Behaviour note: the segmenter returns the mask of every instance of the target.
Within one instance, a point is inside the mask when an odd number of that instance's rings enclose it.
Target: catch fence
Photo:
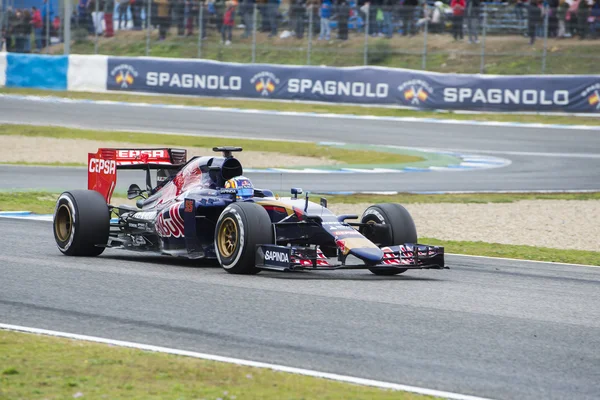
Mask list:
[[[469,1],[462,15],[458,15],[447,5],[439,1],[413,5],[393,5],[371,6],[342,1],[332,4],[327,1],[293,1],[289,3],[176,0],[125,0],[119,1],[83,0],[79,3],[40,1],[37,7],[41,20],[35,18],[30,0],[5,0],[0,11],[0,27],[3,33],[4,49],[13,52],[37,52],[51,54],[93,54],[197,58],[231,62],[337,66],[376,65],[444,72],[502,74],[591,74],[599,72],[600,0],[585,10],[564,8],[535,7],[528,3],[483,3],[477,8]]]

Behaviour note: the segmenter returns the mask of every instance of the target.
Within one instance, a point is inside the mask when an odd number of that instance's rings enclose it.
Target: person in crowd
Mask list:
[[[560,0],[558,8],[556,13],[558,21],[558,27],[557,38],[562,38],[567,37],[566,25],[566,21],[567,13],[569,6],[566,0]]]
[[[184,36],[185,32],[185,0],[173,0],[172,7],[173,5],[173,16],[175,20],[175,23],[177,27],[177,36]]]
[[[224,13],[223,19],[222,36],[222,41],[226,45],[231,45],[232,36],[232,32],[234,24],[235,14],[235,7],[233,1],[229,0],[226,3],[226,9]]]
[[[332,8],[331,0],[322,0],[320,11],[320,32],[318,40],[330,40],[331,33],[330,20]]]
[[[157,23],[159,26],[159,41],[162,41],[166,39],[168,29],[170,25],[169,10],[169,0],[154,0],[157,6],[157,11],[156,15],[157,19]]]
[[[341,0],[339,4],[337,9],[338,33],[338,38],[343,41],[348,40],[348,23],[350,16],[351,9],[346,0]]]
[[[91,12],[94,30],[94,33],[98,35],[102,35],[104,31],[103,25],[104,15],[104,0],[88,0],[87,7],[90,12]]]
[[[419,0],[400,0],[399,13],[400,18],[402,22],[402,36],[413,35],[414,33],[413,21],[415,10],[419,3]]]
[[[290,26],[293,30],[297,39],[302,39],[304,35],[304,22],[306,11],[303,0],[292,0],[290,7],[289,13],[290,17]]]
[[[32,9],[32,16],[31,23],[34,33],[35,43],[36,47],[35,52],[39,53],[41,51],[42,47],[43,23],[41,13],[39,9],[34,6]]]
[[[569,5],[566,18],[567,22],[567,30],[571,36],[575,36],[578,32],[578,11],[580,0],[566,0]]]
[[[31,13],[28,9],[24,9],[22,15],[22,23],[23,45],[23,49],[22,49],[24,53],[31,53],[31,35],[33,31],[32,18]]]
[[[577,14],[578,28],[577,28],[580,40],[586,39],[588,29],[588,25],[589,9],[588,0],[581,0],[578,5]]]
[[[312,34],[315,35],[319,32],[320,28],[320,24],[318,23],[320,10],[320,0],[307,0],[306,4],[307,14],[310,20],[310,15],[312,12]]]
[[[393,34],[393,17],[395,1],[393,0],[382,0],[383,22],[383,27],[382,31],[386,38],[392,38]]]
[[[128,21],[128,9],[130,5],[130,0],[117,0],[118,4],[117,8],[118,18],[118,30],[127,29]]]
[[[270,32],[269,37],[276,37],[278,32],[278,18],[279,0],[268,0],[268,14],[269,18]]]
[[[479,25],[480,9],[480,0],[466,0],[466,9],[467,29],[469,37],[469,43],[474,44],[479,43],[478,36]]]
[[[241,38],[247,38],[252,35],[254,19],[254,8],[255,0],[241,0],[240,11],[244,25],[244,32]],[[294,3],[291,7],[292,15],[293,13]]]
[[[590,27],[590,34],[593,39],[598,39],[598,32],[600,29],[600,0],[595,0],[591,8],[589,20],[590,24],[589,29]]]
[[[542,13],[537,0],[531,0],[528,9],[528,30],[529,42],[532,46],[535,42],[537,27],[541,23],[542,17]]]
[[[104,22],[105,28],[104,37],[110,38],[114,36],[114,25],[113,21],[115,5],[115,0],[104,0]]]
[[[453,14],[453,18],[452,29],[454,40],[463,40],[463,27],[465,7],[465,0],[452,0],[450,5],[452,9]]]
[[[558,14],[559,0],[548,0],[547,3],[549,8],[548,11],[548,37],[554,38],[558,36]]]

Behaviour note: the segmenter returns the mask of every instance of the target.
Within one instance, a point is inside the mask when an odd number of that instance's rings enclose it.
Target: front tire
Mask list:
[[[379,238],[379,246],[384,246],[401,245],[405,243],[417,243],[417,231],[413,220],[408,211],[402,205],[394,203],[384,203],[375,205],[366,209],[362,216],[361,223],[378,224],[388,225],[390,228],[388,232],[383,238]],[[369,269],[374,275],[388,276],[400,274],[408,269],[390,268]],[[360,230],[363,235],[371,240],[369,236],[368,228],[361,228]]]
[[[61,193],[57,201],[53,219],[54,236],[57,246],[62,253],[69,256],[86,256],[91,257],[100,255],[104,250],[108,241],[110,225],[110,213],[106,202],[102,195],[95,191],[87,190],[79,190]]]
[[[215,231],[215,251],[219,262],[226,271],[233,274],[256,274],[261,270],[255,266],[256,246],[262,244],[272,244],[274,240],[274,233],[270,217],[266,210],[260,205],[253,203],[240,202],[229,205],[221,214],[218,220]]]

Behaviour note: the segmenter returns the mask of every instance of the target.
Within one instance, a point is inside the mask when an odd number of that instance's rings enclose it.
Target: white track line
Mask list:
[[[250,367],[263,368],[278,371],[326,379],[360,385],[394,390],[411,392],[426,395],[450,399],[463,400],[490,400],[485,398],[405,385],[368,379],[354,377],[310,370],[279,365],[221,356],[169,348],[137,343],[83,335],[5,324],[0,323],[0,329],[59,337],[64,338],[94,342],[117,346],[170,354],[241,365]]]
[[[475,258],[481,258],[491,260],[501,260],[508,261],[525,262],[541,264],[561,265],[566,266],[587,267],[596,268],[600,268],[600,265],[590,265],[582,264],[566,263],[546,261],[533,260],[519,259],[496,257],[483,256],[463,254],[449,253],[444,254],[453,256]],[[570,250],[562,250],[567,252]]]

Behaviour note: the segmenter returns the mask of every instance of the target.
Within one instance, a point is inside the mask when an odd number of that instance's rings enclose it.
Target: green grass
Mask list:
[[[262,110],[319,113],[331,113],[362,116],[402,117],[431,118],[465,120],[511,122],[574,125],[600,125],[600,118],[588,117],[554,116],[539,115],[491,113],[483,114],[459,114],[451,112],[443,112],[408,110],[392,108],[370,107],[341,105],[309,104],[294,102],[284,102],[253,100],[235,100],[215,98],[175,96],[156,96],[116,93],[99,93],[77,92],[51,91],[34,89],[0,88],[0,93],[25,95],[52,96],[73,99],[106,100],[125,102],[135,102],[155,104],[169,104],[191,106],[253,109]]]
[[[526,260],[556,262],[600,266],[600,252],[579,250],[565,250],[541,247],[521,245],[508,245],[504,244],[468,241],[460,241],[442,240],[423,237],[418,240],[424,244],[433,245],[444,246],[445,252],[450,253],[493,257],[512,258]]]
[[[329,159],[344,163],[361,164],[403,164],[424,161],[422,157],[411,155],[386,152],[351,150],[326,146],[319,146],[315,143],[305,142],[301,143],[295,142],[227,138],[219,137],[151,134],[143,133],[90,130],[58,127],[23,125],[0,124],[0,135],[24,136],[31,137],[49,137],[59,139],[84,139],[91,140],[124,142],[142,145],[156,145],[178,147],[192,147],[211,148],[215,146],[233,145],[242,147],[247,151],[259,151]]]
[[[413,400],[431,398],[410,393],[372,388],[262,369],[118,347],[101,344],[6,331],[0,331],[0,364],[3,368],[0,372],[0,398],[13,399],[70,399],[79,397],[83,399],[205,399],[241,400],[252,399],[367,399],[382,400],[386,399]]]
[[[576,250],[567,250],[527,246],[465,241],[443,241],[433,238],[419,238],[421,242],[434,245],[443,245],[448,253],[454,253],[485,256],[514,258],[527,260],[548,261],[592,265],[600,265],[600,252]],[[389,202],[412,203],[485,203],[512,202],[522,200],[600,200],[600,193],[568,193],[518,194],[500,193],[494,194],[419,195],[404,194],[393,196],[361,195],[351,196],[328,196],[329,203],[350,203],[348,204]],[[53,213],[56,198],[58,194],[54,193],[30,191],[32,192],[0,192],[0,211],[20,211],[25,210],[43,214]]]
[[[402,193],[395,195],[377,195],[363,194],[336,196],[326,196],[330,204],[341,203],[350,204],[367,203],[371,204],[392,202],[404,204],[427,203],[507,203],[524,200],[600,200],[600,192],[593,192],[589,193],[483,193],[461,194],[416,194]]]

